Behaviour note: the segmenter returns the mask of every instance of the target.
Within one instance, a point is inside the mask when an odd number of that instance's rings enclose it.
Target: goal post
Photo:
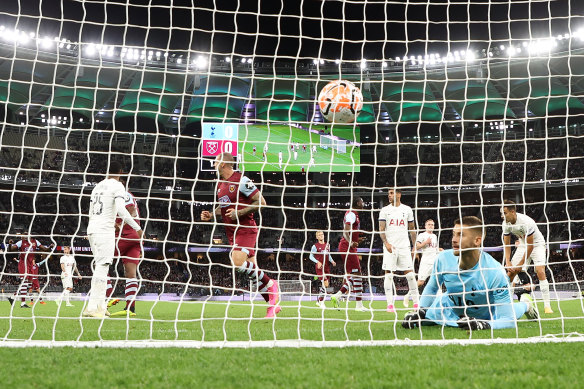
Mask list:
[[[95,347],[317,347],[584,342],[584,146],[583,30],[579,18],[558,8],[559,17],[548,16],[548,1],[504,2],[411,2],[405,5],[371,1],[301,2],[298,10],[262,2],[191,4],[71,1],[71,10],[52,9],[52,2],[42,0],[31,10],[23,3],[0,13],[0,347],[56,346]],[[83,317],[95,265],[87,230],[91,191],[115,161],[122,163],[126,205],[135,210],[144,232],[136,260],[117,253],[109,269],[109,318]],[[474,286],[449,294],[449,287],[472,269],[437,267],[423,259],[429,250],[445,258],[456,245],[457,220],[468,215],[482,219],[482,240],[474,246],[499,278],[486,286],[487,300],[473,300]],[[363,105],[352,123],[327,123],[317,101],[321,89],[332,80],[350,80],[363,95]],[[439,278],[431,300],[441,302],[426,319],[411,315],[409,323],[435,324],[408,328],[407,314],[427,314],[429,299],[417,300],[419,278],[421,290]],[[481,307],[494,312],[503,307],[508,326],[500,329],[494,321],[468,323]],[[71,247],[82,278],[70,280],[60,264],[66,247]],[[380,234],[381,224],[392,234],[408,231],[389,254]],[[536,316],[519,296],[524,290],[535,300]],[[510,211],[523,215],[503,228],[503,218]],[[510,230],[511,257],[503,244],[506,229]],[[491,20],[491,9],[515,19]],[[457,328],[460,319],[477,328],[467,331]],[[220,153],[230,153],[235,161],[217,162]],[[515,279],[513,272],[524,265],[526,273]],[[278,300],[270,299],[270,291],[279,290]],[[448,320],[439,321],[440,312],[448,312]],[[526,313],[512,318],[508,311]],[[231,164],[235,174],[226,178]],[[531,252],[523,263],[521,253]]]
[[[347,151],[347,140],[335,136],[329,135],[320,135],[320,147],[326,150],[330,148],[340,154],[345,154]]]

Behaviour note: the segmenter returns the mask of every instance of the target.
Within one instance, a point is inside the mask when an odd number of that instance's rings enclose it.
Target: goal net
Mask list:
[[[0,346],[48,346],[209,347],[403,345],[583,341],[584,221],[582,191],[584,111],[583,92],[584,25],[578,9],[555,2],[491,2],[487,4],[419,2],[301,1],[294,5],[266,2],[151,2],[146,7],[128,2],[64,1],[58,7],[44,0],[34,7],[17,0],[7,0],[0,14],[0,221],[1,257]],[[114,160],[123,164],[127,204],[145,232],[138,253],[119,248],[109,269],[109,317],[84,317],[95,264],[87,230],[91,190],[105,177]],[[334,79],[352,81],[364,97],[355,124],[328,123],[316,102],[322,88]],[[456,218],[478,216],[484,228],[484,239],[457,240]],[[213,162],[224,152],[238,160],[234,175],[225,176],[229,165]],[[388,209],[390,191],[407,207]],[[63,255],[70,246],[80,278]],[[393,245],[393,253],[384,253],[383,238]],[[450,249],[463,248],[464,264]]]

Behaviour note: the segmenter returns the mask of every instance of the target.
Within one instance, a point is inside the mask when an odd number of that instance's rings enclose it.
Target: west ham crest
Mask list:
[[[219,146],[219,142],[211,141],[213,142],[207,142],[206,144],[207,152],[211,154],[215,154],[218,150]]]

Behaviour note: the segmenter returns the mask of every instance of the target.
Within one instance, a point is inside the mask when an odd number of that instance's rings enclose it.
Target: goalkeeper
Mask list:
[[[531,297],[523,295],[521,302],[513,303],[511,298],[509,280],[502,265],[481,249],[483,241],[483,224],[480,218],[468,216],[456,221],[453,229],[452,250],[443,251],[435,261],[432,274],[420,300],[420,310],[408,313],[405,317],[402,326],[410,329],[422,325],[442,325],[474,330],[514,328],[517,320],[525,314],[528,319],[534,320],[539,318]],[[447,291],[438,296],[443,284]]]

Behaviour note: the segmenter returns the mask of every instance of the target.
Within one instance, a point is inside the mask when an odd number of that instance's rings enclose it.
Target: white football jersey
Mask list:
[[[69,254],[70,255],[63,255],[60,260],[60,264],[64,264],[65,266],[65,272],[63,273],[67,273],[70,277],[73,273],[73,269],[76,263],[74,256]]]
[[[431,257],[438,255],[439,251],[437,235],[433,233],[429,233],[425,231],[418,235],[416,242],[419,243],[424,243],[429,237],[432,241],[428,245],[423,247],[418,251],[422,254],[422,258],[426,256]]]
[[[516,236],[519,240],[522,245],[526,245],[526,237],[532,235],[533,235],[534,240],[533,244],[540,246],[545,245],[545,240],[537,225],[533,219],[525,214],[517,213],[517,219],[514,225],[503,220],[503,234],[508,235],[512,234]]]
[[[390,204],[381,209],[379,216],[379,221],[385,221],[385,225],[386,227],[385,232],[388,242],[393,246],[397,248],[410,248],[410,243],[408,227],[409,222],[413,222],[414,220],[412,208],[404,204],[401,204],[397,207],[391,204]]]
[[[125,200],[126,195],[126,191],[122,183],[114,179],[109,178],[103,180],[96,185],[91,194],[89,214],[89,221],[87,229],[87,234],[98,233],[115,233],[115,228],[116,211],[115,200],[118,197]]]

